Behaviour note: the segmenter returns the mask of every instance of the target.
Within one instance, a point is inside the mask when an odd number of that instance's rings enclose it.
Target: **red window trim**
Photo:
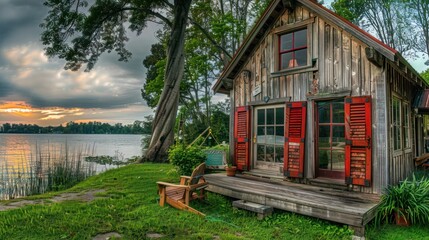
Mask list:
[[[292,53],[293,58],[296,59],[295,54],[298,51],[304,49],[308,49],[308,39],[305,46],[303,46],[295,48],[294,44],[295,42],[295,33],[302,30],[306,29],[308,32],[308,29],[306,28],[300,28],[302,29],[297,29],[293,31],[285,33],[278,35],[278,49],[279,55],[278,53],[279,63],[279,70],[288,69],[286,68],[282,68],[282,55],[288,53]],[[291,34],[292,32],[292,48],[287,50],[282,51],[281,48],[281,37],[287,34]],[[290,68],[294,68],[298,66],[294,66]]]

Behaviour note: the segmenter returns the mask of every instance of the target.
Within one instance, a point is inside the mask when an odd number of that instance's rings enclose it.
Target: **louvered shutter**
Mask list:
[[[304,173],[304,161],[305,145],[306,123],[306,102],[293,102],[286,104],[285,115],[285,133],[284,156],[284,175],[288,177],[297,177],[302,178]]]
[[[244,106],[240,107],[237,107],[235,113],[234,129],[235,151],[235,164],[239,170],[249,170],[249,163],[250,156],[249,158],[250,134],[250,110],[248,106]]]
[[[371,130],[371,96],[365,96],[363,97],[347,97],[345,100],[345,131],[346,143],[345,152],[346,150],[345,173],[346,183],[351,184],[365,186],[369,187],[371,183],[371,151],[372,145],[371,141],[372,137]]]

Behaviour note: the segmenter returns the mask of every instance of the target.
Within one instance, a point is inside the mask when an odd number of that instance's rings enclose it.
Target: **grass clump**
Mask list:
[[[398,185],[390,186],[386,189],[386,193],[382,195],[380,204],[376,218],[376,223],[379,224],[385,222],[392,222],[394,214],[405,217],[411,224],[425,224],[429,223],[429,179],[425,176],[421,176],[418,178],[413,174],[411,178],[405,180]]]
[[[84,157],[90,154],[87,150],[90,148],[74,150],[69,149],[67,146],[59,150],[51,148],[43,148],[37,145],[35,152],[32,153],[29,158],[23,153],[18,164],[9,167],[6,160],[0,167],[0,199],[12,199],[32,195],[44,193],[50,191],[57,191],[67,189],[91,176],[95,174],[94,164],[84,162]]]

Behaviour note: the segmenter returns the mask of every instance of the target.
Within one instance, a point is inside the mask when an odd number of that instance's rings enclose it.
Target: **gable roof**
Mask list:
[[[213,87],[213,91],[221,93],[230,93],[226,86],[231,84],[233,79],[236,77],[241,68],[245,63],[247,59],[265,36],[267,32],[286,8],[293,1],[301,4],[324,19],[336,24],[339,27],[350,33],[357,39],[378,51],[378,52],[391,61],[398,60],[413,70],[414,74],[419,75],[399,53],[399,52],[387,45],[352,23],[320,4],[312,0],[273,0],[259,19],[249,33],[226,67],[224,69]]]

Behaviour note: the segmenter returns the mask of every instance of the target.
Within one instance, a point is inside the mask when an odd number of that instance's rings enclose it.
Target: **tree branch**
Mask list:
[[[227,56],[231,59],[232,59],[232,57],[228,52],[227,50],[226,50],[216,42],[207,30],[205,29],[199,24],[192,19],[193,18],[188,17],[188,18],[192,24],[200,30],[208,39],[212,44],[220,50]]]
[[[139,11],[143,11],[148,13],[158,18],[168,25],[171,28],[173,24],[172,23],[169,19],[157,12],[155,12],[149,9],[138,8],[130,7],[125,7],[127,8],[123,8],[122,11],[131,10]]]

